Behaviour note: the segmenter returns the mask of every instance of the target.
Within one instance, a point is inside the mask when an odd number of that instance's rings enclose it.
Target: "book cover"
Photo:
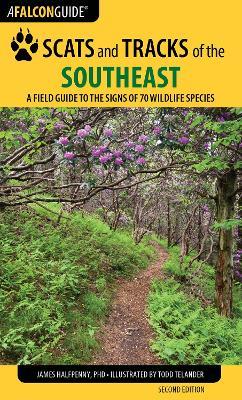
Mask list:
[[[0,378],[1,396],[4,400],[73,399],[207,400],[239,398],[239,380],[241,373],[241,284],[242,280],[241,197],[242,105],[241,2],[175,0],[170,3],[158,1],[59,0],[6,0],[0,4],[0,302]]]

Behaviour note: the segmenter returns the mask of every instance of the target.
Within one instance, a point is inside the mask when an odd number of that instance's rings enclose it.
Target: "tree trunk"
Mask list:
[[[197,246],[197,248],[199,252],[200,253],[201,245],[203,239],[202,230],[202,217],[201,206],[199,206],[198,215],[198,224],[197,243],[198,241]],[[198,259],[199,261],[201,258],[201,254],[199,254]]]
[[[232,311],[232,292],[233,270],[233,265],[232,250],[233,242],[232,229],[224,229],[222,226],[219,230],[219,235],[216,268],[216,302],[219,313],[224,316],[231,317]],[[216,220],[218,223],[222,223],[229,219],[233,219],[235,198],[234,194],[236,185],[236,172],[233,170],[230,171],[217,179],[216,186]]]
[[[171,226],[170,209],[170,200],[168,197],[167,202],[167,244],[169,248],[171,245]]]

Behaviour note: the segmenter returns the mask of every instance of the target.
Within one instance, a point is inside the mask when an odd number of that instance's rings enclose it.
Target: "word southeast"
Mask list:
[[[62,76],[65,80],[61,83],[63,88],[68,88],[73,85],[79,88],[88,87],[96,88],[100,87],[111,88],[118,88],[122,87],[127,88],[145,88],[149,87],[156,88],[163,88],[169,85],[174,88],[177,87],[178,73],[180,71],[180,67],[173,66],[169,67],[162,66],[159,68],[155,69],[151,67],[144,68],[140,67],[112,67],[108,66],[102,67],[93,67],[85,68],[81,66],[73,69],[73,68],[69,66],[62,69]]]

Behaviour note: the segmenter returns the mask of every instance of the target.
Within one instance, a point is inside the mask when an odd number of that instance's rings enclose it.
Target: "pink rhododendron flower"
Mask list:
[[[90,133],[92,129],[90,125],[85,125],[85,128],[84,128],[86,132]]]
[[[69,140],[68,137],[64,136],[63,136],[59,138],[58,143],[65,146],[69,144]]]
[[[218,117],[218,122],[224,122],[225,120],[223,116],[219,116],[221,117]]]
[[[146,161],[144,157],[139,157],[138,159],[137,157],[136,163],[139,165],[143,165],[147,162]]]
[[[55,122],[54,128],[58,130],[62,129],[66,126],[61,122],[57,122],[56,124]]]
[[[84,138],[87,136],[88,136],[89,132],[84,129],[81,129],[77,131],[77,136],[83,139]]]
[[[110,152],[106,154],[106,156],[108,159],[108,161],[111,161],[113,157],[113,154]]]
[[[107,146],[105,145],[101,145],[99,148],[100,152],[103,153],[107,151]]]
[[[99,158],[100,163],[103,164],[107,163],[109,161],[109,157],[106,155],[101,155]]]
[[[123,163],[123,159],[119,157],[115,159],[115,164],[118,165],[122,165]]]
[[[189,143],[190,139],[188,137],[184,136],[180,137],[178,140],[181,144],[185,145]]]
[[[100,163],[104,164],[108,162],[109,161],[111,161],[113,157],[112,153],[107,153],[103,155],[100,155],[99,159]]]
[[[72,152],[65,152],[64,157],[65,158],[69,160],[73,160],[75,158],[75,154]]]
[[[135,152],[142,153],[144,150],[144,146],[142,145],[136,145],[135,148]]]
[[[138,142],[146,143],[148,140],[148,136],[145,135],[145,134],[141,134],[143,135],[140,135],[138,139],[140,141]]]
[[[112,137],[113,133],[112,129],[108,128],[105,128],[104,131],[104,135],[109,138]]]
[[[125,158],[128,160],[132,161],[133,159],[133,155],[129,153],[125,153]]]
[[[99,148],[96,148],[92,149],[92,156],[95,157],[99,157],[101,154],[101,152]]]
[[[134,142],[130,141],[126,143],[126,147],[130,149],[132,149],[134,146]]]
[[[24,122],[20,121],[18,125],[20,129],[25,129],[26,128],[26,124]]]
[[[160,134],[161,133],[161,129],[160,126],[156,125],[155,127],[154,125],[153,132],[156,134]]]
[[[113,153],[114,156],[118,158],[121,157],[122,153],[122,152],[118,150],[114,150]]]

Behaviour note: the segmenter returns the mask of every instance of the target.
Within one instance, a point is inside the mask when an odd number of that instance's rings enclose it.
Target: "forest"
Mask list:
[[[240,364],[242,352],[241,341],[242,322],[241,289],[242,277],[241,198],[242,108],[96,108],[0,108],[0,362],[4,364]]]

